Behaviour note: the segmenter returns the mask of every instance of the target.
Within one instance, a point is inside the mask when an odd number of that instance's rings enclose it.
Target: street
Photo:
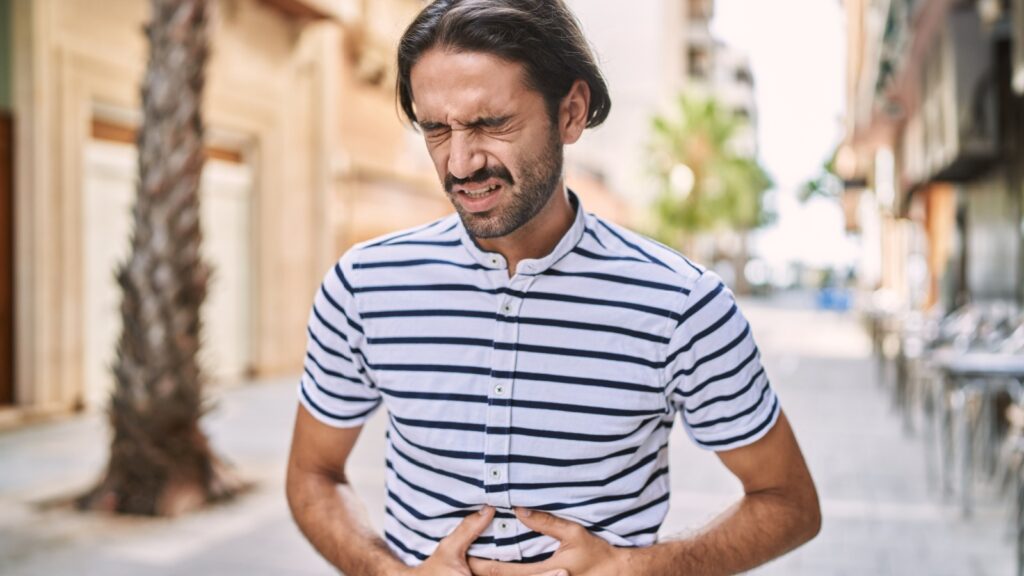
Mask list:
[[[962,521],[953,505],[942,505],[934,481],[928,478],[923,439],[905,434],[885,390],[877,384],[869,343],[854,314],[814,311],[806,294],[741,302],[751,323],[771,379],[807,457],[821,496],[824,519],[822,532],[812,543],[752,573],[799,575],[1010,575],[1013,565],[1008,508],[982,489],[974,518]],[[64,503],[97,479],[105,462],[108,434],[102,414],[95,413],[0,433],[0,572],[8,575],[101,574],[105,575],[224,574],[331,574],[331,569],[309,546],[292,523],[284,498],[284,466],[295,408],[295,377],[229,388],[219,392],[219,406],[206,422],[214,444],[257,487],[236,501],[176,520],[114,518],[74,513]],[[661,533],[665,536],[696,528],[739,496],[739,486],[712,454],[693,447],[677,423],[672,442],[672,509]],[[380,412],[364,430],[349,470],[353,484],[366,502],[370,516],[378,527],[383,519],[384,421]]]

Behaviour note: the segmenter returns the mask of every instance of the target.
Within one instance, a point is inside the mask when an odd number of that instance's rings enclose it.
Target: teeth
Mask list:
[[[493,185],[481,191],[475,191],[463,190],[463,193],[470,198],[479,198],[487,195],[497,188],[497,185]]]

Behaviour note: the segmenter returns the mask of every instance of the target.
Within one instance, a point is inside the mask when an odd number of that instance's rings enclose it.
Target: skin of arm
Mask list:
[[[817,493],[801,452],[785,414],[781,412],[777,422],[765,436],[751,445],[719,453],[720,460],[743,483],[744,497],[694,534],[665,540],[646,548],[616,548],[577,524],[546,513],[517,510],[518,518],[530,528],[560,540],[559,550],[550,558],[537,564],[521,565],[470,559],[470,567],[478,576],[532,576],[552,569],[566,569],[571,576],[615,576],[630,575],[687,576],[691,575],[712,576],[735,574],[756,567],[793,549],[813,538],[820,531],[821,519]]]
[[[467,550],[493,520],[495,510],[488,506],[466,516],[438,545],[433,554],[417,567],[409,567],[394,556],[367,519],[363,506],[344,475],[345,465],[359,435],[362,427],[335,428],[322,424],[300,405],[297,415],[286,481],[286,492],[291,511],[301,531],[326,560],[349,576],[472,576],[467,560]],[[566,576],[565,571],[551,570],[538,576]]]
[[[720,460],[742,483],[744,494],[741,500],[726,510],[695,534],[683,538],[666,540],[648,548],[632,549],[628,558],[633,574],[683,574],[720,575],[733,574],[751,569],[794,549],[815,537],[821,529],[820,505],[813,481],[785,413],[781,413],[774,427],[760,440],[748,446],[718,453]]]
[[[382,576],[401,573],[407,569],[391,552],[369,523],[360,500],[348,483],[345,474],[345,465],[361,431],[361,427],[335,428],[320,423],[301,405],[298,410],[287,469],[286,494],[291,512],[302,533],[325,559],[339,569],[352,576]]]

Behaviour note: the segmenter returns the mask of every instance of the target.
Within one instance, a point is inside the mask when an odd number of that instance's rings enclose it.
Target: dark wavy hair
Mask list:
[[[550,118],[557,119],[559,103],[577,79],[583,79],[589,86],[591,95],[586,127],[597,127],[607,118],[611,105],[607,85],[576,19],[562,0],[435,0],[423,9],[403,34],[398,49],[397,97],[403,113],[413,125],[417,125],[410,77],[412,69],[420,57],[431,48],[442,47],[456,50],[485,52],[524,65],[528,86],[543,95]]]

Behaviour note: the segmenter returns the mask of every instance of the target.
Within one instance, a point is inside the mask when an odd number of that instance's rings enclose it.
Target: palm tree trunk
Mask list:
[[[200,258],[199,184],[204,158],[201,107],[205,65],[208,57],[207,7],[206,0],[151,0],[152,20],[146,30],[151,52],[142,88],[143,122],[138,138],[139,174],[130,257],[116,272],[123,294],[121,309],[123,326],[113,370],[116,383],[108,413],[113,432],[110,459],[103,481],[77,501],[81,507],[145,515],[174,515],[232,495],[241,486],[214,454],[199,424],[206,407],[202,394],[203,375],[197,359],[201,341],[200,308],[207,292],[210,269]]]

